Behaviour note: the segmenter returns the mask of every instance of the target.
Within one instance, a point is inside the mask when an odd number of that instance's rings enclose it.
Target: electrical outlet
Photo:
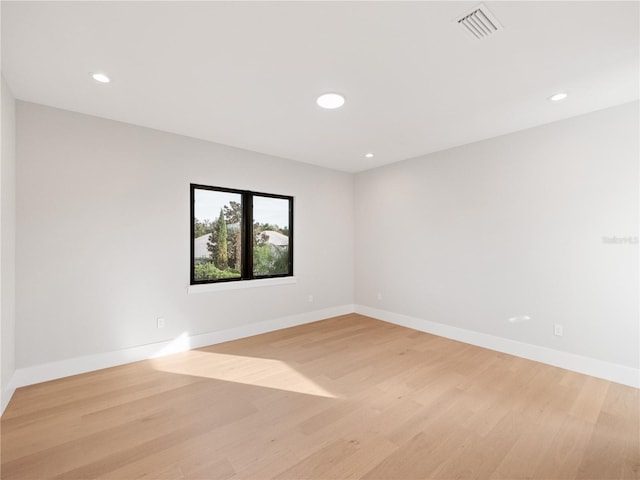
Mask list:
[[[557,336],[562,337],[563,335],[563,325],[559,324],[554,324],[554,335]]]
[[[377,299],[378,301],[382,300],[382,295],[379,291],[377,294]]]
[[[157,328],[160,329],[165,327],[165,318],[157,318]]]
[[[308,298],[307,299],[309,303],[313,302],[314,300],[314,299],[313,295],[308,295]]]

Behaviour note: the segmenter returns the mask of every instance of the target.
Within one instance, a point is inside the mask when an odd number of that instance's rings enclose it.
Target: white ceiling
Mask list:
[[[639,98],[639,4],[635,2],[484,2],[505,28],[484,40],[472,40],[455,21],[479,2],[55,2],[2,2],[2,72],[16,98],[185,135],[345,171],[355,172],[634,100]],[[347,102],[341,110],[324,110],[315,105],[316,96],[329,90],[345,94]],[[114,79],[110,85],[98,85],[89,74],[103,70]],[[568,99],[552,104],[546,98],[559,91],[569,91]],[[363,157],[368,151],[376,154],[371,160]]]

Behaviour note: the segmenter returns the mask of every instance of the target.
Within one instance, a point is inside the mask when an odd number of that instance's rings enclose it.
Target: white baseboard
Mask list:
[[[354,305],[345,305],[249,324],[229,329],[191,336],[185,334],[173,340],[138,346],[121,350],[90,355],[22,368],[16,370],[13,377],[11,396],[16,388],[79,374],[179,352],[269,332],[313,322],[354,312]],[[5,402],[8,403],[10,395]]]
[[[640,388],[640,369],[634,368],[544,347],[512,340],[443,324],[360,305],[355,305],[355,312],[367,316],[405,327],[466,343],[539,362],[633,387]]]
[[[15,392],[14,380],[14,376],[12,376],[6,388],[3,389],[2,394],[2,401],[0,405],[0,416],[3,414],[11,398]]]
[[[493,350],[532,360],[637,388],[640,388],[640,370],[630,367],[486,334],[360,305],[344,305],[260,322],[225,330],[190,336],[185,334],[173,340],[91,355],[17,369],[8,385],[3,392],[0,415],[3,413],[16,388],[47,381],[170,354],[292,327],[354,312],[394,324]]]

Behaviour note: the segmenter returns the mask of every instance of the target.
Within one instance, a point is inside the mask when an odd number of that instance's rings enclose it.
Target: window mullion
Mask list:
[[[243,263],[242,279],[253,279],[253,196],[249,193],[243,193],[243,217],[242,221],[243,231],[243,243],[242,247]]]

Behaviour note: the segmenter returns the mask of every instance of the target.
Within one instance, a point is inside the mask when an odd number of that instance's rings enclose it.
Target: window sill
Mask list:
[[[202,293],[251,288],[293,284],[297,284],[297,280],[295,276],[292,277],[283,277],[263,279],[239,281],[216,283],[207,284],[191,285],[188,288],[188,294]]]

